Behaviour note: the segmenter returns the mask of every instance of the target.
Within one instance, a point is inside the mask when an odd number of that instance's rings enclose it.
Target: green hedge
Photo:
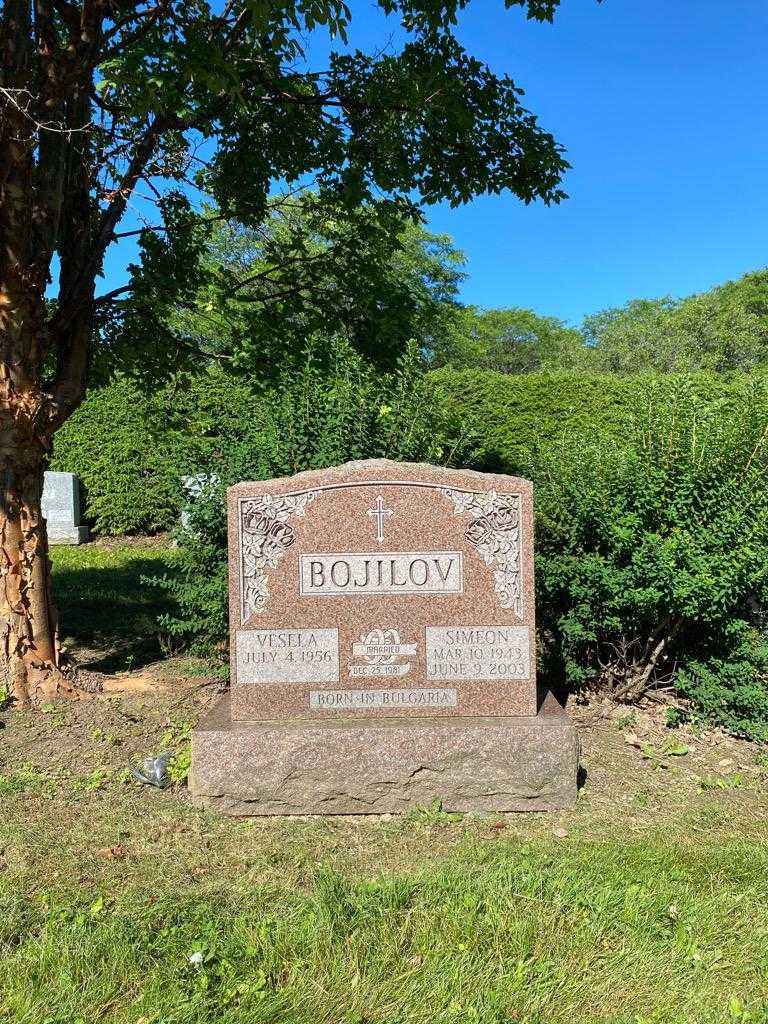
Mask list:
[[[266,408],[270,400],[255,384],[217,371],[190,380],[173,382],[151,396],[124,380],[92,392],[79,410],[57,434],[52,469],[78,472],[86,488],[86,512],[97,534],[118,534],[172,529],[178,522],[183,500],[181,477],[209,466],[218,451],[266,431]],[[490,371],[453,371],[446,369],[428,374],[426,384],[442,414],[482,452],[471,461],[475,467],[520,473],[530,464],[532,453],[575,436],[603,437],[620,442],[643,416],[650,400],[659,407],[683,393],[703,409],[736,410],[750,402],[752,376],[709,374],[629,377],[545,372],[527,375],[506,375]],[[320,463],[330,456],[321,431],[315,439]],[[286,435],[287,448],[294,442]],[[290,472],[290,457],[284,468]]]
[[[702,410],[738,411],[753,402],[754,374],[720,374],[706,373],[670,375],[644,374],[628,377],[567,372],[542,372],[524,375],[510,375],[489,371],[458,371],[443,369],[429,374],[428,381],[438,402],[451,417],[461,421],[467,429],[477,436],[485,452],[484,468],[517,473],[530,464],[530,454],[552,443],[559,444],[572,436],[600,437],[621,442],[642,420],[651,404],[657,408],[673,402],[682,394]]]
[[[341,350],[332,366],[312,359],[265,394],[254,384],[218,371],[173,384],[148,397],[124,380],[94,393],[58,435],[54,468],[79,472],[87,488],[87,511],[99,533],[150,530],[177,526],[182,505],[181,475],[203,471],[220,480],[192,509],[191,529],[181,534],[180,569],[175,578],[160,581],[175,597],[181,612],[164,627],[200,649],[216,649],[226,638],[226,573],[223,486],[240,479],[279,475],[374,455],[411,460],[428,460],[517,473],[535,481],[538,607],[543,675],[571,687],[598,687],[620,697],[638,696],[647,681],[672,685],[694,715],[768,742],[768,375],[710,375],[620,377],[557,373],[510,376],[487,371],[435,371],[424,379],[412,363],[385,377]]]
[[[118,381],[110,386],[91,392],[83,404],[56,435],[51,469],[78,473],[85,488],[85,513],[97,533],[108,534],[151,532],[168,528],[176,522],[182,498],[179,452],[174,448],[165,415],[166,395],[162,394],[150,399],[128,381]]]
[[[666,685],[691,702],[686,712],[755,739],[768,740],[768,638],[765,631],[765,612],[768,607],[768,415],[768,389],[756,385],[752,404],[736,412],[725,408],[702,413],[685,391],[659,408],[650,403],[645,424],[629,433],[623,444],[576,436],[539,452],[529,468],[536,485],[536,575],[538,622],[551,675],[565,679],[569,689],[587,687],[631,703],[651,689]]]
[[[231,443],[257,434],[263,429],[262,402],[254,385],[216,370],[190,380],[174,381],[150,395],[128,380],[118,380],[89,394],[88,398],[56,435],[51,469],[78,473],[85,487],[85,513],[97,534],[152,533],[177,527],[185,498],[181,482],[183,476],[194,474],[216,457],[217,452]]]
[[[754,739],[768,741],[768,377],[765,373],[612,376],[545,372],[523,376],[481,371],[439,371],[428,377],[438,405],[481,439],[483,468],[516,473],[534,480],[536,499],[537,604],[544,675],[553,683],[561,680],[569,689],[592,688],[629,700],[641,694],[646,683],[669,686],[683,703],[676,717],[698,718]]]

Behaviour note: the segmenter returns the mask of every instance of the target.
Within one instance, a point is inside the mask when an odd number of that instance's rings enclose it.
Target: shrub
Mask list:
[[[765,382],[757,382],[741,413],[703,407],[692,391],[683,391],[665,407],[650,401],[645,419],[631,422],[623,447],[593,438],[576,438],[529,453],[530,471],[537,484],[537,578],[540,625],[547,644],[550,670],[559,670],[570,687],[596,686],[623,700],[633,700],[655,686],[673,684],[705,717],[746,735],[768,739],[768,649],[762,630],[762,613],[768,598],[768,420]]]
[[[740,411],[755,398],[750,375],[702,373],[686,375],[640,374],[630,377],[570,372],[541,372],[524,375],[505,374],[489,371],[459,371],[444,369],[428,374],[428,382],[436,400],[445,410],[445,414],[463,422],[481,438],[486,453],[485,467],[515,473],[530,469],[530,451],[552,445],[558,447],[567,446],[571,437],[587,434],[604,440],[607,446],[622,441],[635,418],[649,402],[657,406],[674,403],[677,394],[684,394],[700,408]]]
[[[329,365],[310,349],[300,371],[280,379],[274,391],[262,396],[256,415],[238,425],[238,433],[218,437],[196,469],[218,479],[218,483],[205,489],[190,506],[188,528],[179,532],[178,573],[152,582],[172,593],[180,609],[178,614],[160,620],[170,636],[190,642],[192,649],[201,654],[223,649],[227,635],[227,571],[225,489],[236,482],[277,477],[365,458],[386,457],[398,460],[451,463],[468,451],[468,441],[459,437],[429,401],[414,352],[408,353],[394,373],[380,374],[344,344],[338,344]]]
[[[214,368],[192,377],[175,378],[167,386],[150,395],[125,378],[91,392],[85,402],[57,434],[52,469],[78,473],[86,489],[85,512],[97,533],[110,535],[173,529],[178,523],[185,500],[181,477],[194,474],[200,465],[215,458],[221,444],[259,430],[261,398],[257,385]]]
[[[173,384],[149,400],[124,381],[94,393],[60,435],[54,467],[79,471],[88,489],[88,511],[102,532],[156,529],[179,523],[182,473],[207,473],[218,479],[190,508],[190,529],[180,532],[179,575],[158,582],[178,600],[179,614],[163,619],[167,632],[203,652],[221,648],[227,636],[225,487],[240,480],[268,478],[375,456],[494,468],[530,477],[536,486],[538,610],[544,672],[572,687],[597,687],[627,701],[650,688],[671,685],[692,713],[746,735],[768,739],[768,643],[763,616],[768,605],[767,377],[697,375],[622,377],[546,373],[509,377],[497,373],[440,371],[422,377],[412,352],[395,373],[382,376],[341,344],[323,357],[310,349],[300,370],[265,393],[256,383],[216,370]]]
[[[180,479],[182,471],[178,452],[170,442],[163,410],[164,395],[151,401],[128,380],[120,380],[94,392],[57,434],[51,469],[78,473],[86,490],[85,510],[96,532],[107,534],[150,532],[170,528],[177,520],[182,497]]]
[[[758,628],[748,620],[736,618],[733,622],[724,624],[725,643],[721,652],[711,645],[699,657],[693,656],[687,659],[676,675],[675,688],[678,695],[690,702],[684,718],[698,718],[719,724],[736,734],[763,741],[768,740],[768,640],[764,629]]]

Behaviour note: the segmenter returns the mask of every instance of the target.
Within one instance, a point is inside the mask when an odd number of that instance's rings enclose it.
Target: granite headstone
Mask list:
[[[88,540],[88,527],[81,524],[80,480],[75,473],[45,471],[42,499],[42,512],[47,524],[48,542],[53,545],[77,545]]]
[[[239,484],[228,491],[231,682],[230,695],[193,731],[192,791],[198,799],[241,814],[392,812],[439,799],[447,809],[506,811],[566,807],[575,800],[578,746],[573,725],[552,696],[538,691],[536,676],[532,484],[519,478],[373,460],[276,480]]]

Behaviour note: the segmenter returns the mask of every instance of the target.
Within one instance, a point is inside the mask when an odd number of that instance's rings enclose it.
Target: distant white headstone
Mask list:
[[[88,527],[80,524],[81,513],[80,498],[80,484],[79,477],[73,473],[47,471],[44,475],[44,483],[42,499],[42,511],[47,523],[48,540],[50,544],[80,544],[88,540]]]

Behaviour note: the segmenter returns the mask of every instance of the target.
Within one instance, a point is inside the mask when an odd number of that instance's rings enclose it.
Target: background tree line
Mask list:
[[[589,315],[579,328],[522,307],[486,309],[460,302],[460,287],[467,274],[467,259],[449,236],[431,233],[417,216],[402,216],[371,203],[335,216],[313,191],[273,197],[263,223],[249,228],[207,209],[189,227],[191,237],[199,236],[197,288],[181,298],[149,282],[130,302],[132,312],[101,321],[96,361],[106,375],[121,371],[147,373],[153,368],[146,351],[166,351],[169,345],[188,355],[187,368],[200,368],[200,360],[228,364],[233,370],[269,379],[277,368],[299,357],[309,342],[320,352],[324,340],[342,338],[379,369],[391,369],[410,343],[416,345],[426,368],[484,369],[517,374],[551,369],[613,374],[748,371],[768,364],[768,270],[759,270],[705,292],[682,298],[639,299]]]

